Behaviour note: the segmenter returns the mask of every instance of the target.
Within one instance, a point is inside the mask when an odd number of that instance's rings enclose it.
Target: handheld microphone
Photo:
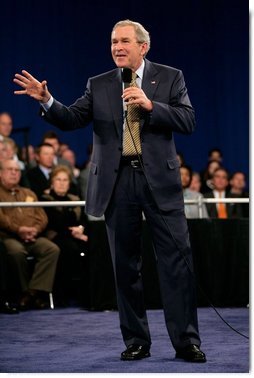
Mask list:
[[[122,80],[124,84],[124,89],[128,88],[130,85],[132,78],[132,70],[129,68],[123,68],[122,73]]]
[[[124,85],[124,89],[125,89],[131,86],[130,85],[132,78],[132,70],[129,68],[123,68],[122,73],[122,80]],[[126,105],[127,101],[124,101],[124,112],[126,118],[127,116],[127,107]]]

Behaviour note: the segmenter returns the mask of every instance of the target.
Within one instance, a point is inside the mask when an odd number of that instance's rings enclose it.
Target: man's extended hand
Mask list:
[[[47,81],[45,80],[41,82],[40,82],[25,70],[22,70],[22,74],[15,74],[15,78],[12,80],[18,85],[24,89],[20,90],[14,91],[14,94],[20,95],[24,95],[25,94],[43,103],[47,103],[51,96],[51,95],[47,88]]]

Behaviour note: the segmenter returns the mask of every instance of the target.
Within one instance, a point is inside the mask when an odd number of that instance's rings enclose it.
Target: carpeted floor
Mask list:
[[[119,359],[120,354],[125,348],[120,335],[118,316],[118,312],[89,312],[76,307],[72,308],[26,312],[15,315],[8,315],[0,314],[0,372],[11,373],[111,373],[242,373],[249,373],[249,344],[248,340],[235,333],[222,322],[211,308],[198,308],[202,349],[206,353],[208,362],[204,364],[193,364],[174,359],[175,353],[167,335],[162,310],[148,310],[148,316],[152,340],[151,357],[140,361],[126,362]],[[245,308],[224,308],[218,310],[230,324],[242,333],[248,335],[249,325],[249,310]]]

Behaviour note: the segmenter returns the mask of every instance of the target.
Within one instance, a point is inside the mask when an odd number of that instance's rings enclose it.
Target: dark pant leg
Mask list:
[[[29,268],[27,260],[28,253],[25,248],[23,244],[19,241],[11,238],[7,238],[3,240],[5,246],[7,250],[9,266],[12,273],[14,277],[15,283],[17,283],[17,289],[16,287],[17,292],[22,291],[26,291],[28,288],[30,274],[29,276]]]
[[[187,222],[183,210],[177,210],[161,214],[154,205],[147,204],[144,208],[146,219],[151,232],[157,258],[157,264],[160,286],[166,324],[171,341],[176,350],[190,344],[200,345],[200,341],[198,329],[195,280],[193,270],[192,255],[189,238]]]
[[[60,251],[58,246],[54,243],[44,237],[40,237],[34,242],[29,244],[27,247],[28,252],[32,254],[35,258],[35,264],[32,277],[29,283],[29,289],[50,292],[52,291],[57,263]]]
[[[109,206],[105,214],[105,219],[112,259],[116,284],[117,298],[121,330],[124,341],[127,346],[132,344],[151,345],[150,335],[144,303],[142,279],[140,271],[141,267],[141,237],[142,215],[141,207],[136,199],[135,176],[133,169],[130,167],[123,167],[119,174],[118,181]]]

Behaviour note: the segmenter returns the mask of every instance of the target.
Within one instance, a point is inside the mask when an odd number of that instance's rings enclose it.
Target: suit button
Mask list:
[[[119,147],[118,150],[121,151],[124,149],[121,147]]]
[[[115,169],[114,172],[117,173],[118,173],[118,169]]]

